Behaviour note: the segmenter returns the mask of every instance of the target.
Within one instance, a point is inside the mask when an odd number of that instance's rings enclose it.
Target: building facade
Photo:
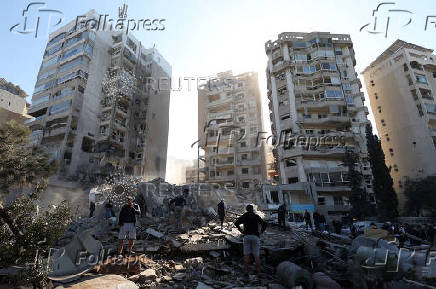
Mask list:
[[[239,192],[254,190],[257,185],[266,181],[265,148],[261,138],[263,129],[261,102],[257,74],[252,72],[235,75],[230,71],[226,71],[209,80],[206,84],[199,87],[198,94],[198,132],[201,145],[204,151],[205,168],[201,169],[201,173],[205,173],[207,182],[215,183],[223,187],[234,188]]]
[[[20,87],[13,84],[9,82],[2,78],[0,78],[0,125],[10,120],[14,120],[18,122],[23,124],[29,117],[27,114],[27,106],[28,104],[25,99],[27,95]]]
[[[76,25],[76,21],[72,21],[51,34],[45,51],[32,98],[32,103],[28,113],[35,118],[28,125],[32,130],[32,140],[48,150],[60,163],[60,173],[71,176],[80,173],[92,173],[103,172],[104,168],[122,170],[129,174],[143,176],[147,179],[158,177],[165,177],[168,134],[170,90],[159,90],[153,79],[171,76],[171,67],[155,48],[146,49],[131,34],[126,35],[125,31],[101,31],[85,25]],[[99,15],[92,9],[85,15],[87,19],[98,19]]]
[[[400,40],[397,40],[373,62],[364,70],[363,74],[373,113],[376,120],[377,129],[385,156],[387,166],[391,168],[391,175],[394,181],[394,187],[398,195],[401,209],[405,201],[403,193],[405,181],[409,178],[413,179],[436,175],[436,103],[435,99],[436,87],[436,55],[433,54],[433,50]]]
[[[331,216],[344,214],[350,209],[349,200],[349,183],[347,175],[348,169],[344,164],[345,150],[351,150],[359,156],[359,162],[355,168],[363,174],[364,179],[363,186],[369,194],[371,202],[375,201],[372,189],[372,175],[367,157],[366,139],[365,135],[368,111],[363,102],[365,97],[361,91],[361,85],[354,68],[356,64],[352,42],[349,35],[333,34],[321,32],[305,33],[285,33],[280,34],[275,42],[269,41],[265,44],[265,50],[268,57],[267,74],[267,83],[271,126],[273,135],[274,151],[281,183],[285,187],[292,187],[294,191],[304,191],[319,212]],[[282,193],[274,199],[291,204],[300,203],[294,197],[292,201],[292,192],[276,189]],[[299,185],[300,190],[295,189]]]

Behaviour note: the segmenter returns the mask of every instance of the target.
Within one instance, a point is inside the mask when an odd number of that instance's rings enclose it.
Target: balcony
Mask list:
[[[293,147],[293,148],[286,150],[282,148],[281,147],[282,155],[284,158],[288,158],[300,156],[317,157],[323,157],[342,158],[345,153],[345,149],[341,147],[335,147],[331,149],[314,147],[310,150],[308,150],[304,147]]]
[[[350,123],[351,121],[350,117],[344,115],[342,116],[337,116],[329,115],[329,116],[322,118],[315,117],[311,118],[308,118],[298,117],[298,122],[304,124],[324,124],[329,125],[341,124]]]
[[[48,129],[45,131],[44,132],[44,137],[53,137],[61,135],[64,135],[67,131],[67,126],[64,126],[60,127],[52,129]]]
[[[290,68],[290,61],[281,61],[277,63],[278,64],[273,65],[272,72],[275,73],[279,72],[285,69]]]
[[[297,109],[306,108],[310,108],[314,109],[319,108],[324,108],[328,107],[332,105],[338,106],[342,106],[344,105],[344,101],[342,100],[334,100],[330,101],[297,101],[296,104]]]

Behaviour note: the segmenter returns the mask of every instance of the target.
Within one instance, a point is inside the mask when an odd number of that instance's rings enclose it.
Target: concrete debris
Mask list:
[[[277,274],[282,283],[289,288],[294,288],[298,286],[302,286],[304,288],[309,289],[313,289],[313,281],[310,272],[291,262],[286,261],[281,263],[277,268]]]
[[[91,288],[96,289],[136,289],[140,288],[132,281],[126,279],[119,275],[103,275],[101,276],[90,276],[86,278],[81,280],[80,283],[74,284],[63,285],[55,287],[55,289],[62,289],[66,288],[73,289],[87,289]]]
[[[234,225],[236,218],[242,214],[250,198],[241,198],[238,204],[228,209],[223,227],[217,219],[215,206],[222,196],[216,195],[217,203],[206,198],[192,197],[192,206],[183,209],[180,225],[176,223],[175,215],[166,204],[169,199],[152,191],[147,183],[138,182],[133,184],[119,184],[99,188],[111,196],[119,195],[111,193],[115,190],[124,197],[131,190],[143,195],[147,208],[137,220],[137,239],[132,252],[117,256],[118,233],[96,209],[96,217],[77,219],[58,242],[59,248],[52,257],[52,269],[51,278],[56,282],[69,282],[75,278],[84,282],[104,277],[117,276],[113,283],[125,284],[118,288],[195,288],[200,289],[223,288],[242,288],[281,289],[285,288],[324,289],[378,288],[387,289],[406,288],[419,285],[414,283],[434,285],[436,277],[436,262],[430,260],[430,245],[420,237],[409,237],[405,234],[395,234],[384,229],[368,228],[353,236],[350,229],[337,230],[340,234],[317,230],[307,230],[299,223],[287,222],[287,228],[278,228],[276,220],[256,206],[256,210],[268,221],[268,228],[261,236],[261,250],[262,274],[246,276],[244,272],[242,248],[244,238]],[[99,256],[96,262],[78,266],[76,262],[80,257],[89,261],[92,254]],[[114,209],[118,211],[121,198],[114,202]],[[249,273],[254,274],[255,268],[253,263],[249,268]],[[404,276],[414,280],[410,282],[403,280]],[[385,272],[389,272],[390,278],[387,282]]]

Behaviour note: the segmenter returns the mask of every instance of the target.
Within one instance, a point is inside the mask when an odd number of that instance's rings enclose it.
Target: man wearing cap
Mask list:
[[[136,221],[136,215],[140,215],[141,213],[140,209],[138,204],[134,204],[133,197],[129,196],[127,198],[127,202],[122,208],[119,215],[119,225],[120,229],[118,238],[119,238],[118,254],[121,255],[123,251],[124,239],[128,236],[129,241],[128,248],[128,252],[133,253],[132,249],[133,249],[135,238],[136,240],[136,229],[135,225]]]

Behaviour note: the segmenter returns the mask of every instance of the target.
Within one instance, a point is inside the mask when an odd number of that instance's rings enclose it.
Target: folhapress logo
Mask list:
[[[166,19],[160,18],[148,19],[139,19],[127,18],[127,10],[128,6],[125,4],[119,8],[119,16],[117,19],[109,18],[109,14],[98,14],[98,18],[90,18],[84,15],[78,16],[76,18],[75,29],[85,26],[91,29],[98,31],[125,31],[127,35],[131,31],[137,31],[141,30],[152,31],[161,31],[165,30],[165,25]]]

